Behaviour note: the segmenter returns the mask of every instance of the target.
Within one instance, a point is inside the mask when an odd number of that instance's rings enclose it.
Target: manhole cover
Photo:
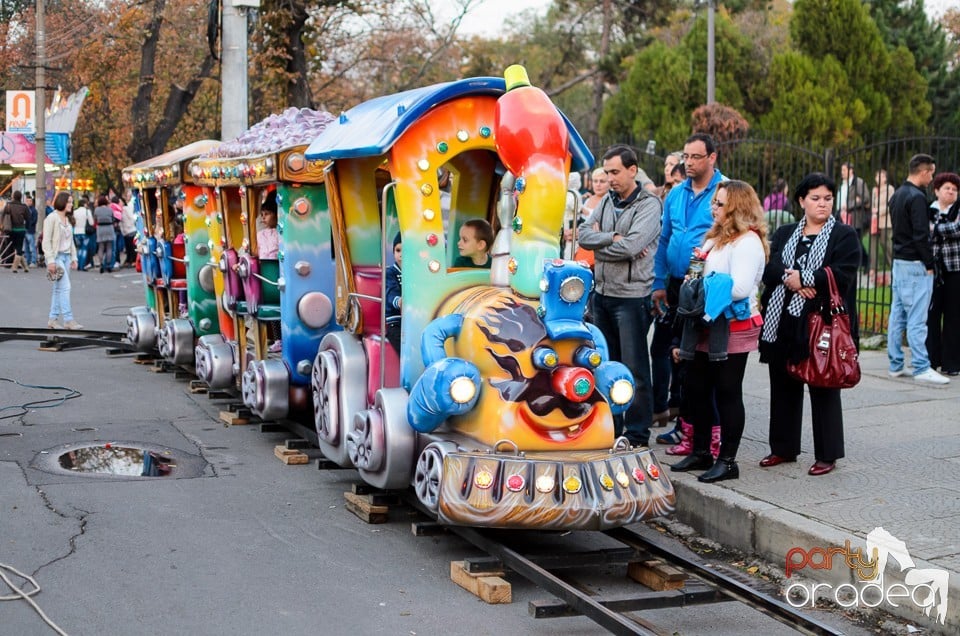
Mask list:
[[[133,442],[86,442],[88,443],[66,445],[41,452],[32,463],[33,467],[49,472],[91,476],[138,478],[164,477],[181,478],[197,477],[203,473],[206,463],[201,457],[170,448]]]

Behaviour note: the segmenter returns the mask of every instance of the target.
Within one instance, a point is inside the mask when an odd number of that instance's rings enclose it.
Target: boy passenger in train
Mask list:
[[[494,234],[491,226],[485,219],[470,219],[461,226],[459,233],[459,239],[457,244],[460,256],[453,262],[453,267],[469,267],[490,269],[492,260],[489,255],[494,239]]]
[[[402,280],[402,237],[398,231],[393,241],[394,264],[388,268],[385,276],[386,280],[385,297],[386,331],[386,338],[399,355],[400,351],[401,339]]]

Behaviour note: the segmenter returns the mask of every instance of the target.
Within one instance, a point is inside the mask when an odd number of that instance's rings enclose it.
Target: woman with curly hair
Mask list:
[[[692,453],[671,468],[675,471],[707,470],[698,480],[706,483],[739,478],[736,457],[745,422],[742,388],[748,354],[757,349],[762,322],[758,304],[758,288],[769,252],[763,208],[756,193],[751,186],[741,181],[730,180],[719,183],[711,204],[714,222],[697,254],[704,259],[704,275],[700,282],[689,279],[683,284],[689,288],[701,285],[702,310],[695,308],[685,319],[684,335],[679,348],[674,350],[675,359],[689,359],[683,399],[694,428]],[[711,429],[715,421],[714,399],[720,423],[720,449],[715,463],[710,451]],[[684,313],[684,292],[681,288],[680,314]]]

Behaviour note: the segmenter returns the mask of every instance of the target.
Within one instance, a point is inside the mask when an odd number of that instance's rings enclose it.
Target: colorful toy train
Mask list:
[[[610,359],[602,334],[583,318],[594,278],[586,264],[558,258],[568,171],[590,169],[593,158],[582,139],[542,91],[530,85],[523,67],[513,66],[500,78],[473,78],[376,98],[338,116],[293,111],[253,126],[244,143],[199,142],[124,170],[125,182],[135,190],[142,219],[141,258],[147,304],[128,315],[128,337],[146,352],[156,346],[169,361],[189,366],[212,387],[237,387],[248,407],[264,419],[285,418],[309,421],[324,456],[343,467],[355,467],[365,482],[382,489],[412,488],[421,504],[445,524],[562,530],[610,528],[672,512],[675,491],[651,451],[614,438],[614,419],[630,404],[635,386],[628,368]],[[389,247],[398,231],[402,239],[402,335],[399,353],[385,339],[384,278],[393,258]],[[470,219],[486,219],[496,230],[489,269],[455,267],[458,229]],[[281,246],[277,259],[258,258],[256,219],[271,190],[279,206]],[[177,189],[183,202],[184,240],[173,235]],[[279,354],[267,350],[279,322]],[[303,119],[323,124],[305,133]]]

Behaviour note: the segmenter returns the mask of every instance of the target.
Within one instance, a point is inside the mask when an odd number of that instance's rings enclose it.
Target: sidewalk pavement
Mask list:
[[[808,398],[805,402],[803,452],[797,462],[761,469],[757,462],[768,453],[769,384],[766,369],[752,353],[744,383],[744,399],[747,415],[746,428],[739,455],[740,479],[704,485],[693,474],[669,473],[677,492],[679,519],[718,543],[759,557],[785,570],[788,555],[795,571],[784,586],[804,581],[793,602],[801,605],[811,584],[823,583],[818,592],[832,599],[839,584],[851,584],[841,589],[841,602],[854,593],[863,592],[863,583],[839,552],[827,564],[818,548],[836,548],[865,551],[867,535],[879,527],[903,543],[914,563],[891,555],[879,578],[871,580],[887,593],[882,599],[875,586],[861,597],[931,633],[960,634],[960,398],[960,382],[955,377],[948,386],[937,387],[915,382],[910,376],[894,379],[888,377],[886,349],[861,352],[862,381],[856,388],[843,391],[845,458],[838,461],[834,472],[814,478],[806,473],[814,461]],[[928,577],[942,581],[949,575],[949,591],[926,616],[921,610],[930,588],[915,585]],[[662,463],[674,463],[673,458],[660,454]],[[942,624],[938,617],[938,609],[946,612]],[[906,589],[893,585],[907,581]]]
[[[955,378],[945,387],[922,385],[909,378],[889,379],[885,351],[863,351],[861,358],[863,378],[858,386],[843,393],[846,456],[829,475],[814,477],[806,475],[813,459],[808,400],[805,404],[803,450],[798,462],[762,470],[757,463],[767,454],[768,384],[766,367],[752,353],[743,389],[748,421],[739,455],[740,479],[707,485],[697,482],[695,475],[670,473],[677,490],[677,518],[708,538],[784,568],[788,554],[797,569],[786,583],[821,584],[819,591],[831,597],[842,582],[850,585],[841,590],[859,593],[863,586],[841,554],[834,555],[830,569],[823,569],[823,549],[865,549],[867,534],[880,527],[901,541],[916,566],[890,558],[881,576],[885,599],[872,591],[863,598],[934,633],[960,634],[960,427],[960,382]],[[73,306],[77,320],[90,329],[124,331],[127,307],[144,302],[140,277],[129,269],[115,274],[71,273]],[[45,327],[50,289],[42,271],[14,275],[0,269],[0,326]],[[948,572],[949,586],[944,624],[939,623],[936,608],[926,617],[917,607],[926,588],[917,588],[914,579]],[[675,463],[657,446],[663,464]],[[890,587],[906,580],[906,588]],[[913,592],[917,602],[901,594]]]

